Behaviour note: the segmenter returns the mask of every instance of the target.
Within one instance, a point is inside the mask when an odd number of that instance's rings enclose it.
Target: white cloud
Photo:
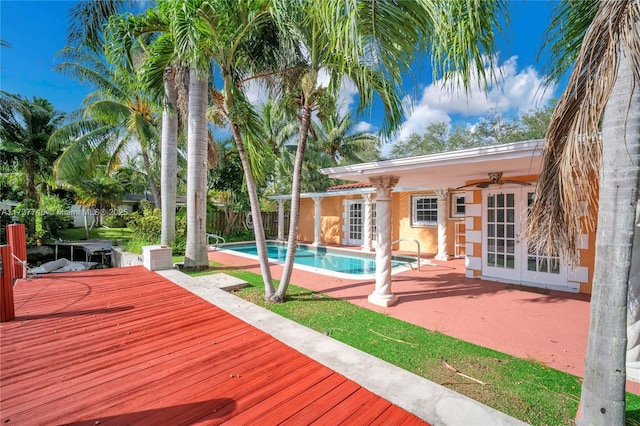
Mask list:
[[[489,85],[487,93],[482,89],[477,78],[473,76],[468,94],[460,89],[452,89],[450,85],[445,88],[442,81],[438,81],[424,88],[419,99],[408,97],[404,98],[404,108],[407,119],[400,129],[397,140],[404,140],[412,133],[422,133],[429,124],[442,121],[450,123],[453,115],[459,114],[474,118],[488,115],[492,110],[504,114],[521,113],[547,105],[555,90],[554,86],[543,89],[543,77],[531,66],[519,71],[517,67],[517,56],[513,56],[499,66],[496,73],[498,81]]]
[[[356,124],[355,123],[354,130],[356,132],[372,132],[374,128],[374,126],[370,123],[365,121],[361,121]]]

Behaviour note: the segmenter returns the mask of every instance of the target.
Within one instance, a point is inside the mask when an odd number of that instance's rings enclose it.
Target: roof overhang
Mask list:
[[[408,189],[425,189],[454,188],[462,186],[471,181],[480,180],[487,180],[489,172],[503,172],[503,179],[518,176],[536,175],[540,173],[544,139],[527,141],[428,155],[365,163],[322,169],[321,172],[331,178],[349,180],[359,182],[369,182],[369,177],[380,176],[397,176],[399,180],[397,187]]]

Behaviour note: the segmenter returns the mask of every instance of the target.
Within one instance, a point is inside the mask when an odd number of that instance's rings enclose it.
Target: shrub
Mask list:
[[[118,214],[114,215],[109,215],[103,218],[103,225],[110,228],[123,228],[127,226],[128,214]]]

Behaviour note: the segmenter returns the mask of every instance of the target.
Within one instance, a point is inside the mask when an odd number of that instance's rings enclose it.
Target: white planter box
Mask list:
[[[151,246],[142,246],[143,254],[143,263],[144,267],[151,271],[154,271],[171,269],[172,265],[172,249],[169,247],[158,245]]]

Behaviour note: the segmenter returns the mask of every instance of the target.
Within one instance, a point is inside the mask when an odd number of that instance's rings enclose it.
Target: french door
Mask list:
[[[364,223],[363,225],[364,217],[364,211],[363,201],[359,200],[351,200],[348,204],[347,217],[346,244],[353,245],[362,245],[363,241]]]
[[[528,208],[533,201],[534,193],[532,188],[505,189],[488,189],[484,194],[483,217],[483,276],[503,279],[507,281],[520,282],[540,287],[553,286],[567,286],[567,269],[561,258],[545,256],[536,252],[522,239],[521,234]]]

